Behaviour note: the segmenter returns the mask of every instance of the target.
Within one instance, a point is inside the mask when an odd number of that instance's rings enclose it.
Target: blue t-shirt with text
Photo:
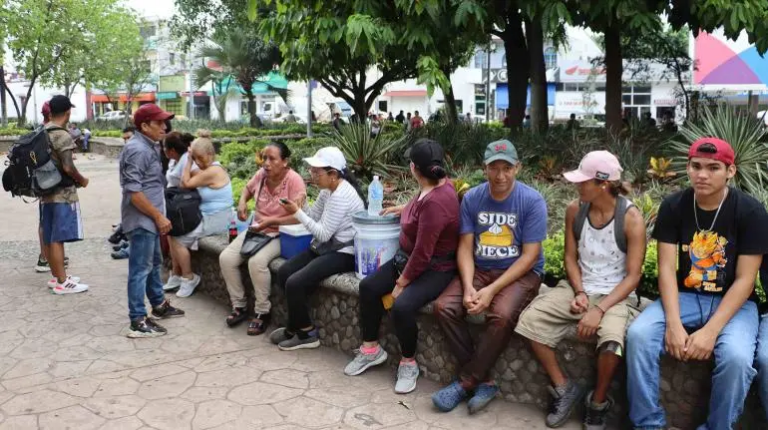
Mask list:
[[[547,232],[547,207],[545,201],[539,192],[529,186],[517,181],[511,194],[504,201],[496,201],[491,197],[488,182],[484,183],[468,191],[462,200],[461,209],[461,222],[460,235],[474,234],[474,259],[476,267],[485,270],[507,269],[521,256],[523,244],[544,242]],[[533,270],[541,276],[544,271],[544,258],[542,249]]]

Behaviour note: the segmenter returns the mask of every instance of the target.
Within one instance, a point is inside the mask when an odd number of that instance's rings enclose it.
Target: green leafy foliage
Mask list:
[[[766,136],[766,129],[760,121],[751,115],[746,115],[738,112],[733,108],[722,105],[712,108],[704,108],[698,122],[690,122],[679,128],[680,137],[671,142],[670,146],[671,152],[674,157],[672,166],[681,182],[687,180],[687,155],[691,143],[702,137],[717,137],[730,143],[736,155],[737,172],[732,184],[757,195],[764,194],[768,179],[768,143],[764,140]]]
[[[367,124],[354,123],[341,127],[341,131],[335,131],[332,136],[333,144],[343,152],[349,167],[357,176],[371,180],[375,174],[385,178],[393,173],[405,169],[402,165],[391,164],[392,156],[403,153],[407,141],[406,137],[391,139],[385,135],[371,136],[371,129]]]

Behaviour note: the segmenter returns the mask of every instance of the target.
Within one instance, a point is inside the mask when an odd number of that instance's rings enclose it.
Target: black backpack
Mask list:
[[[74,181],[67,175],[62,173],[61,168],[54,160],[51,155],[53,150],[48,133],[54,130],[66,130],[59,127],[46,128],[42,126],[32,132],[23,136],[13,144],[8,154],[7,167],[2,177],[3,188],[13,196],[32,197],[39,197],[51,194],[59,188],[74,185]]]
[[[172,224],[172,228],[169,235],[175,237],[184,235],[193,231],[199,226],[203,219],[200,207],[202,200],[199,193],[196,189],[186,189],[174,187],[166,189],[166,211],[167,217]]]

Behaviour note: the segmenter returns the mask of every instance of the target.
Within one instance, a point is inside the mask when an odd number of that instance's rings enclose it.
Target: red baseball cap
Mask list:
[[[175,114],[163,110],[156,105],[151,103],[149,104],[144,104],[133,113],[134,123],[137,128],[141,128],[141,124],[152,121],[163,121],[175,118]]]
[[[45,101],[42,106],[41,113],[43,116],[50,116],[51,112],[50,104],[49,101]]]
[[[694,141],[689,150],[688,157],[689,160],[694,157],[705,158],[722,162],[727,166],[734,164],[735,160],[735,152],[729,143],[721,139],[713,137],[703,137]],[[710,145],[714,147],[714,151],[707,149],[702,150],[702,145]]]

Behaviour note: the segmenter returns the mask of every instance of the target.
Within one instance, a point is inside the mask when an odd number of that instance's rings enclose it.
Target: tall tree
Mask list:
[[[195,81],[199,85],[211,82],[218,87],[233,80],[238,84],[248,101],[248,109],[251,127],[256,127],[262,125],[256,113],[255,95],[253,91],[254,85],[259,83],[267,85],[270,90],[276,92],[286,99],[287,90],[274,87],[262,79],[272,70],[274,65],[280,63],[280,55],[276,46],[267,43],[245,30],[231,29],[227,31],[220,31],[212,38],[211,43],[200,50],[199,56],[213,61],[217,66],[205,66],[195,70]]]
[[[105,52],[106,47],[98,52],[91,52],[95,47],[107,45],[111,39],[104,40],[102,36],[109,28],[111,19],[118,19],[121,30],[127,21],[121,17],[126,13],[116,0],[6,0],[0,8],[0,14],[7,30],[7,45],[19,70],[30,81],[26,96],[22,100],[18,123],[23,124],[26,120],[27,107],[36,84],[64,86],[63,77],[68,77],[73,85],[76,76],[83,75],[85,60],[81,57]],[[93,41],[102,40],[100,44]]]
[[[261,33],[266,40],[272,40],[278,45],[283,56],[283,70],[291,77],[303,80],[315,79],[333,94],[349,103],[359,118],[364,118],[387,84],[416,77],[421,45],[415,37],[425,37],[424,32],[410,38],[407,32],[407,20],[402,19],[399,11],[388,2],[368,1],[341,2],[330,0],[319,0],[309,3],[303,0],[250,0]],[[272,10],[264,11],[256,17],[257,6],[275,6]],[[378,69],[376,76],[371,79],[372,72],[374,68]]]

